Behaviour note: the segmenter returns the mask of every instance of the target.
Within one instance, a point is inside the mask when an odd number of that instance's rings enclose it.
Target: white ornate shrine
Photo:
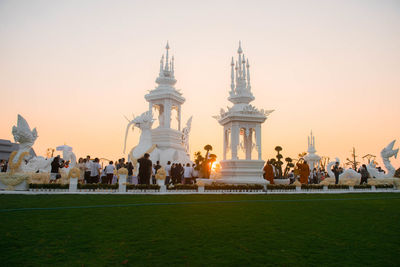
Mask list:
[[[310,170],[313,170],[315,168],[319,168],[320,162],[321,157],[320,156],[316,154],[315,143],[315,137],[312,132],[308,138],[308,149],[307,151],[308,153],[304,158],[307,162],[310,168]]]
[[[251,91],[249,61],[245,59],[240,42],[238,52],[238,59],[235,64],[232,56],[231,69],[231,89],[228,99],[234,105],[226,110],[221,109],[220,115],[214,116],[223,127],[223,160],[220,161],[221,167],[221,178],[218,182],[237,184],[265,184],[268,182],[262,177],[264,162],[262,159],[261,130],[261,124],[264,123],[268,116],[273,110],[264,111],[263,109],[260,110],[249,103],[255,99]],[[243,159],[239,159],[238,149],[243,149],[245,155]],[[256,149],[257,155],[257,159],[252,159],[252,150]]]
[[[186,101],[182,94],[175,87],[176,81],[174,73],[174,58],[169,58],[169,45],[167,42],[166,49],[166,54],[161,57],[159,75],[156,79],[157,87],[144,96],[149,105],[148,111],[130,121],[126,131],[132,124],[141,129],[141,136],[138,145],[129,152],[128,158],[132,161],[140,157],[145,153],[149,153],[152,161],[160,161],[161,165],[165,165],[167,161],[183,163],[190,163],[189,146],[189,137],[192,118],[189,119],[185,127],[181,130],[181,116],[182,112],[181,105]],[[152,127],[154,121],[153,116],[156,112],[159,127],[153,128]],[[173,120],[177,121],[175,129],[172,125]],[[172,116],[174,112],[176,112],[176,116]]]

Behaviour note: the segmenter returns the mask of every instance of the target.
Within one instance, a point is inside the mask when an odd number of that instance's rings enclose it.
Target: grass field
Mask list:
[[[120,265],[141,266],[163,266],[176,265],[203,266],[214,265],[244,266],[249,265],[320,266],[400,266],[400,194],[379,194],[307,195],[92,195],[0,195],[0,266],[7,266],[116,266]],[[113,207],[97,207],[103,205],[116,205]],[[155,203],[171,203],[167,205],[160,205]],[[28,208],[51,208],[47,209],[32,209]]]

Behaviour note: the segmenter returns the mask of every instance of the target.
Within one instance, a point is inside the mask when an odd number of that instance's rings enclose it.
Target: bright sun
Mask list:
[[[211,167],[211,168],[214,172],[216,168],[219,163],[220,162],[217,161],[213,162],[213,163]]]

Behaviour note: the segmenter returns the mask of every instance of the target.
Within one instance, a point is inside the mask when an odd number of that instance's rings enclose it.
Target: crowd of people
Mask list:
[[[274,180],[282,178],[288,178],[291,184],[298,180],[302,184],[318,184],[322,182],[328,175],[324,168],[314,168],[311,170],[307,162],[308,161],[300,160],[296,165],[296,169],[288,173],[286,177],[279,177],[279,173],[276,167],[269,161],[265,164],[264,169],[264,178],[270,182],[270,184],[274,184]],[[355,171],[361,174],[360,184],[368,183],[368,178],[372,178],[369,173],[365,164],[361,164],[363,165]],[[332,169],[335,179],[335,184],[339,184],[339,176],[344,172],[343,168],[339,166],[339,162],[336,162]]]
[[[131,184],[156,184],[156,173],[163,167],[166,173],[165,184],[191,184],[195,183],[195,179],[200,175],[195,164],[172,163],[169,160],[165,166],[161,166],[158,160],[154,165],[150,159],[150,155],[146,153],[142,158],[138,159],[139,167],[138,173],[135,169],[131,161],[127,162],[122,158],[114,162],[110,160],[104,168],[101,166],[99,158],[91,159],[90,155],[85,158],[79,158],[78,162],[76,166],[81,172],[80,182],[87,184],[96,183],[113,184],[117,183],[117,171],[121,168],[128,169],[127,182]],[[311,170],[306,161],[301,160],[296,164],[296,168],[287,173],[285,177],[281,177],[280,173],[270,160],[264,165],[264,178],[274,185],[274,179],[288,178],[291,184],[298,180],[301,184],[320,184],[327,176],[327,171],[323,168],[315,168]],[[51,163],[50,183],[53,183],[61,177],[60,170],[69,168],[70,162],[63,160],[59,155],[54,157]],[[357,171],[361,176],[360,184],[367,183],[370,175],[364,163]],[[332,169],[335,179],[335,184],[339,184],[339,176],[343,173],[344,169],[336,162]],[[0,164],[0,172],[7,172],[7,161],[1,159]],[[378,167],[378,171],[384,171]]]
[[[127,177],[127,183],[134,184],[156,184],[156,173],[163,167],[166,173],[165,181],[165,185],[174,184],[193,184],[198,176],[198,172],[195,164],[185,163],[187,164],[177,163],[172,163],[169,160],[165,166],[161,166],[158,160],[154,165],[150,159],[150,155],[146,153],[143,157],[138,159],[139,167],[138,173],[135,171],[135,167],[130,161],[126,162],[124,158],[114,161],[109,161],[107,165],[103,168],[100,164],[99,158],[91,159],[90,155],[85,158],[79,158],[78,162],[76,166],[81,171],[81,176],[78,182],[85,184],[101,183],[108,184],[113,184],[117,183],[117,171],[122,168],[126,168],[128,172]],[[66,167],[60,156],[56,156],[51,163],[51,169],[50,182],[52,183],[61,177],[60,170]]]

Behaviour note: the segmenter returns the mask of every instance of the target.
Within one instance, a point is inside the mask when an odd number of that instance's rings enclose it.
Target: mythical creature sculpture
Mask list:
[[[31,130],[26,120],[20,115],[18,115],[17,126],[13,126],[12,131],[13,136],[16,143],[19,143],[19,148],[16,154],[13,158],[13,163],[16,163],[19,159],[22,153],[26,152],[30,153],[29,152],[38,136],[36,128],[34,128],[31,132]],[[24,159],[28,159],[32,156],[28,155]]]
[[[342,179],[346,178],[349,179],[361,179],[361,174],[352,169],[344,169],[342,174],[339,175],[339,180]],[[339,158],[335,158],[337,159],[328,163],[327,168],[328,176],[332,178],[336,177],[334,175],[334,174],[331,169],[332,169],[332,167],[337,161],[340,165],[340,161]]]
[[[132,131],[137,126],[141,131],[141,133],[138,145],[132,148],[128,155],[128,160],[132,161],[140,157],[145,153],[152,147],[151,128],[154,121],[151,111],[147,111],[136,117],[128,123],[126,130],[123,153],[125,153],[126,147],[126,143],[128,135],[129,129],[132,125]]]
[[[32,157],[29,153],[34,143],[38,136],[36,128],[31,130],[26,120],[20,115],[18,117],[17,126],[13,126],[12,131],[14,138],[15,142],[19,143],[19,150],[12,153],[10,157],[10,162],[13,167],[11,171],[18,172],[50,172],[51,164],[52,159],[46,159],[43,157]]]
[[[186,127],[183,128],[182,133],[183,133],[182,138],[182,142],[184,146],[186,152],[189,153],[189,136],[191,129],[192,117],[194,116],[191,116],[188,120],[186,124]]]
[[[390,161],[390,158],[394,156],[396,159],[399,149],[400,148],[394,149],[396,150],[393,149],[395,141],[394,139],[393,141],[389,143],[386,147],[382,149],[381,154],[382,159],[385,166],[387,170],[387,174],[377,171],[379,170],[375,168],[376,165],[374,161],[371,161],[371,163],[367,165],[367,169],[371,176],[377,178],[393,178],[396,171],[394,167],[392,165]]]

